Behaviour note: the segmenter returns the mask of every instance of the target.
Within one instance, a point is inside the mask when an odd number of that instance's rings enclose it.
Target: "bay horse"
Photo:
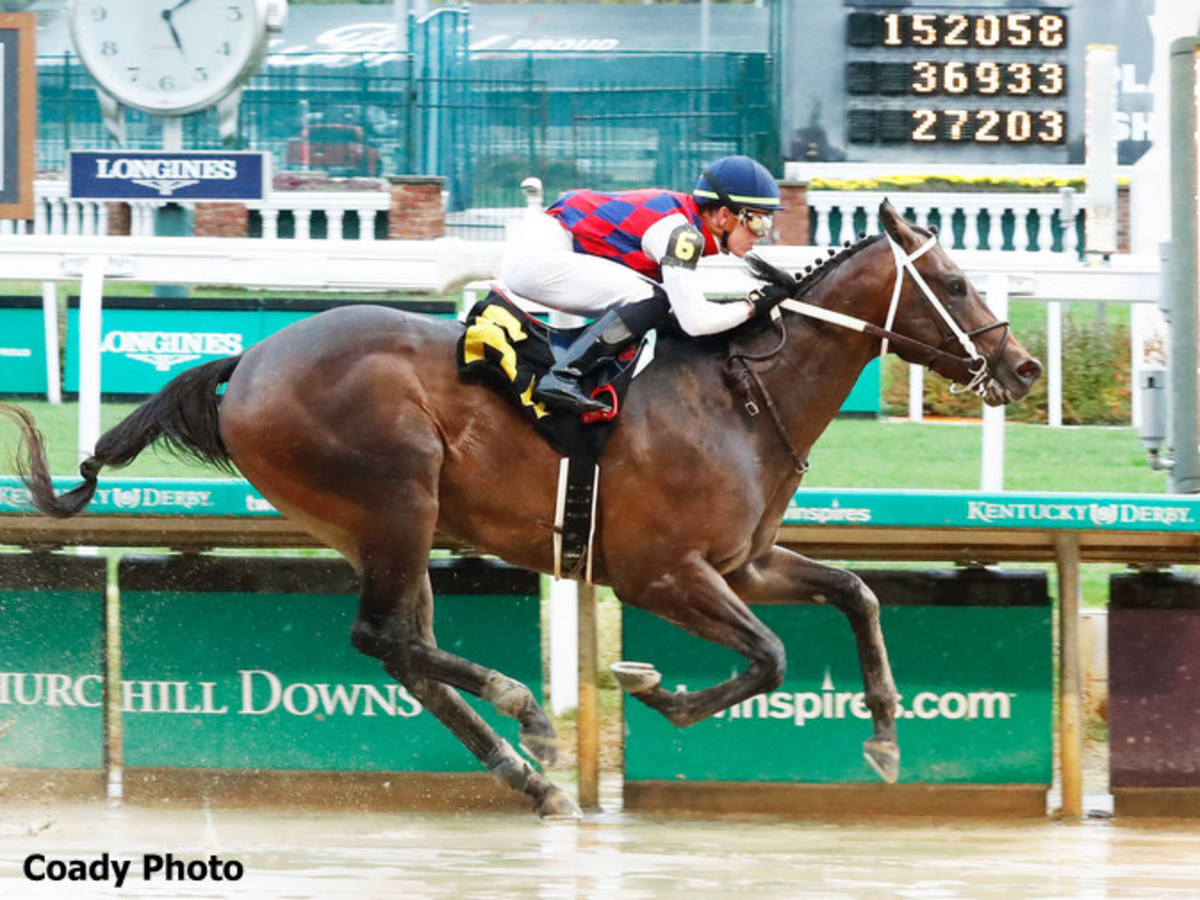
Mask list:
[[[782,684],[785,647],[748,607],[754,604],[826,602],[847,615],[857,646],[874,733],[863,745],[867,760],[889,783],[897,778],[896,691],[880,626],[878,600],[858,577],[775,545],[777,530],[805,469],[809,450],[838,411],[865,365],[885,349],[938,371],[997,406],[1024,397],[1042,370],[991,312],[930,231],[908,224],[886,200],[879,210],[883,231],[846,248],[807,275],[794,277],[758,261],[754,273],[787,289],[781,312],[721,337],[700,339],[660,334],[653,362],[636,377],[602,456],[592,574],[623,602],[657,615],[691,634],[734,650],[748,661],[744,671],[705,689],[668,692],[651,663],[621,663],[613,667],[624,690],[681,728]],[[536,813],[547,816],[579,815],[574,800],[537,770],[475,712],[455,689],[477,695],[520,723],[520,745],[536,763],[554,761],[555,731],[530,691],[516,680],[440,649],[434,639],[428,561],[437,533],[526,569],[551,572],[559,457],[517,411],[489,388],[460,378],[454,351],[464,327],[458,322],[365,305],[331,310],[292,325],[237,355],[186,370],[99,439],[93,455],[80,465],[81,484],[60,494],[51,485],[42,435],[25,409],[4,405],[23,432],[18,464],[37,510],[55,517],[71,517],[89,505],[102,467],[125,465],[156,441],[182,456],[240,473],[283,514],[346,557],[361,575],[361,596],[350,638],[357,650],[376,658],[500,780],[531,798]]]

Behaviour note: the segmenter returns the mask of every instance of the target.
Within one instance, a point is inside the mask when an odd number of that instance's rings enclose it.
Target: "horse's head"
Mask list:
[[[996,319],[968,278],[937,243],[936,234],[909,224],[886,199],[880,206],[879,217],[892,252],[895,268],[891,302],[883,328],[902,337],[898,340],[883,339],[885,353],[890,348],[906,361],[925,365],[953,381],[980,394],[990,406],[1006,404],[1025,397],[1042,372],[1042,366],[1012,337],[1007,323]]]
[[[885,232],[861,241],[796,278],[754,255],[745,257],[751,274],[770,285],[763,290],[785,309],[866,334],[880,341],[880,355],[892,351],[908,362],[926,366],[966,389],[976,392],[991,406],[1006,404],[1026,396],[1043,369],[1011,335],[1008,324],[995,318],[965,274],[939,246],[934,232],[911,225],[885,199],[878,213]]]

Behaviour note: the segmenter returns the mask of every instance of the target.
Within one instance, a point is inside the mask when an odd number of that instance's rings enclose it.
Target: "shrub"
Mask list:
[[[1063,423],[1074,425],[1128,425],[1130,421],[1131,374],[1129,353],[1130,335],[1128,325],[1078,320],[1068,315],[1063,322]],[[923,414],[932,417],[979,417],[982,401],[974,394],[950,392],[948,380],[927,372],[923,395]],[[893,356],[887,359],[883,372],[883,412],[892,415],[907,415],[909,366]],[[1048,419],[1046,381],[1043,376],[1026,398],[1008,408],[1008,419],[1012,421],[1045,423]],[[1046,360],[1046,338],[1044,325],[1022,329],[1021,342],[1034,357]]]
[[[1017,178],[998,176],[981,176],[971,177],[951,175],[890,175],[873,178],[849,179],[814,178],[808,184],[808,191],[828,190],[833,191],[880,191],[1004,192],[1031,193],[1054,192],[1064,187],[1071,187],[1082,193],[1086,188],[1086,181],[1082,178],[1065,179],[1051,176]],[[1121,179],[1122,184],[1127,183],[1128,179]]]

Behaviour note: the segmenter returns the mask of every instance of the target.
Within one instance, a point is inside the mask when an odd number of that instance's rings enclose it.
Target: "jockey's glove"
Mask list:
[[[754,308],[754,317],[761,317],[769,315],[782,301],[790,299],[791,295],[789,289],[783,286],[769,283],[751,292],[747,298]]]

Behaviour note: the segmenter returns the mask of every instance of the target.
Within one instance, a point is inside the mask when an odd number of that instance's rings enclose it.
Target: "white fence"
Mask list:
[[[854,238],[857,230],[874,233],[879,230],[878,207],[885,198],[902,211],[911,209],[920,225],[938,224],[944,244],[952,246],[952,223],[957,216],[963,218],[962,243],[966,250],[1004,250],[1004,220],[1011,220],[1011,251],[1076,255],[1079,249],[1077,233],[1087,198],[1070,189],[1049,193],[832,191],[818,190],[806,192],[812,226],[810,243],[819,246],[832,246]],[[505,223],[523,213],[524,208],[514,207],[446,213],[446,233],[469,240],[502,241],[505,237]],[[1054,233],[1061,228],[1061,237],[1056,243]],[[1062,228],[1062,223],[1070,221],[1075,227]],[[861,230],[853,227],[856,220],[863,224]]]
[[[341,240],[348,230],[347,225],[353,218],[357,220],[359,241],[373,241],[376,235],[374,226],[376,213],[388,211],[391,197],[388,191],[272,191],[263,200],[246,203],[247,208],[260,214],[262,221],[262,237],[268,239],[279,238],[278,222],[282,214],[290,212],[293,218],[295,239],[311,238],[311,223],[315,213],[323,213],[326,224],[326,239]],[[0,221],[0,235],[23,234],[73,236],[102,236],[108,234],[109,208],[106,202],[70,198],[68,181],[41,179],[34,182],[34,219]],[[164,199],[130,201],[130,237],[153,237],[155,211],[171,201]]]
[[[1078,254],[1077,223],[1082,221],[1082,206],[1087,201],[1069,188],[1053,193],[933,192],[838,191],[812,190],[806,193],[813,222],[813,244],[829,246],[854,237],[852,224],[856,218],[865,219],[867,234],[879,231],[878,207],[886,197],[900,210],[911,209],[920,225],[940,224],[941,240],[949,247],[952,243],[951,222],[957,214],[963,217],[962,245],[967,251],[985,249],[1006,250],[1002,222],[1009,217],[1013,221],[1010,251],[1043,253],[1056,252],[1071,255]],[[1053,235],[1055,228],[1062,228],[1061,239],[1056,247]]]
[[[853,237],[855,217],[864,222],[867,233],[878,231],[878,206],[889,195],[895,205],[913,210],[920,225],[940,220],[943,239],[949,245],[950,222],[957,213],[966,219],[962,242],[967,250],[1000,249],[1001,221],[1007,216],[1015,219],[1013,249],[1025,252],[1051,252],[1051,232],[1060,222],[1076,221],[1087,198],[1069,192],[1028,194],[905,192],[817,190],[808,192],[808,201],[815,223],[812,244],[829,246]],[[376,236],[376,214],[388,212],[391,197],[387,191],[271,191],[265,199],[245,204],[261,217],[263,239],[279,238],[279,219],[290,212],[295,239],[312,238],[312,222],[318,212],[324,216],[326,240],[342,240],[351,230],[350,223],[356,220],[358,240],[371,242]],[[15,234],[90,236],[108,234],[109,206],[104,202],[71,198],[67,181],[40,179],[34,184],[35,212],[32,221],[0,221],[0,235]],[[520,207],[449,212],[445,218],[446,234],[472,241],[503,241],[506,223],[525,210]],[[136,238],[153,236],[155,211],[170,202],[165,199],[130,202],[130,235]],[[1077,252],[1076,230],[1067,227],[1057,251],[1070,255]],[[1032,243],[1025,237],[1030,227],[1035,235]]]
[[[54,282],[81,281],[81,317],[94,314],[97,329],[105,279],[151,284],[210,284],[265,288],[443,291],[485,276],[496,267],[497,244],[447,238],[431,241],[265,241],[257,239],[73,237],[29,235],[11,237],[0,244],[0,272],[4,279]],[[1159,258],[1117,255],[1105,264],[1085,265],[1064,254],[1018,252],[958,251],[953,257],[993,302],[1012,297],[1030,297],[1047,301],[1049,339],[1061,334],[1061,302],[1074,300],[1151,304],[1159,300]],[[707,289],[714,294],[742,294],[754,286],[737,260],[717,256],[702,263]],[[818,247],[776,246],[762,249],[767,259],[794,272],[812,263],[823,253]],[[1052,424],[1061,423],[1061,347],[1051,344],[1046,362]],[[47,316],[54,315],[52,290],[47,300]]]
[[[311,226],[313,215],[318,212],[324,213],[326,225],[326,240],[342,240],[348,230],[347,225],[352,218],[357,220],[359,241],[373,241],[376,236],[374,224],[377,212],[388,212],[391,198],[387,191],[330,192],[314,191],[271,191],[265,201],[247,203],[247,207],[260,213],[262,220],[262,238],[269,239],[278,238],[278,221],[283,212],[290,211],[293,217],[295,239],[311,238]]]
[[[934,176],[961,179],[1004,177],[1033,184],[1050,179],[1062,181],[1085,180],[1086,173],[1084,165],[1034,166],[1009,166],[1000,172],[992,165],[957,165],[950,167],[921,164],[884,165],[871,163],[790,162],[785,165],[785,179],[809,184],[808,203],[815,212],[814,244],[828,245],[854,237],[844,224],[835,235],[830,229],[835,220],[850,221],[856,209],[866,214],[869,232],[877,228],[876,211],[881,200],[887,196],[897,208],[913,208],[921,225],[929,224],[931,216],[940,220],[944,243],[950,247],[949,224],[956,211],[965,219],[962,249],[978,249],[1001,250],[997,237],[1002,219],[1010,215],[1015,221],[1014,252],[1048,253],[1052,251],[1051,231],[1063,224],[1081,222],[1088,198],[1071,190],[1051,190],[1029,193],[971,191],[944,192],[865,190],[824,190],[819,183],[864,182],[884,178],[928,178]],[[1065,228],[1062,245],[1052,250],[1068,255],[1079,252],[1075,229]],[[1035,235],[1033,245],[1024,239],[1027,225]]]

